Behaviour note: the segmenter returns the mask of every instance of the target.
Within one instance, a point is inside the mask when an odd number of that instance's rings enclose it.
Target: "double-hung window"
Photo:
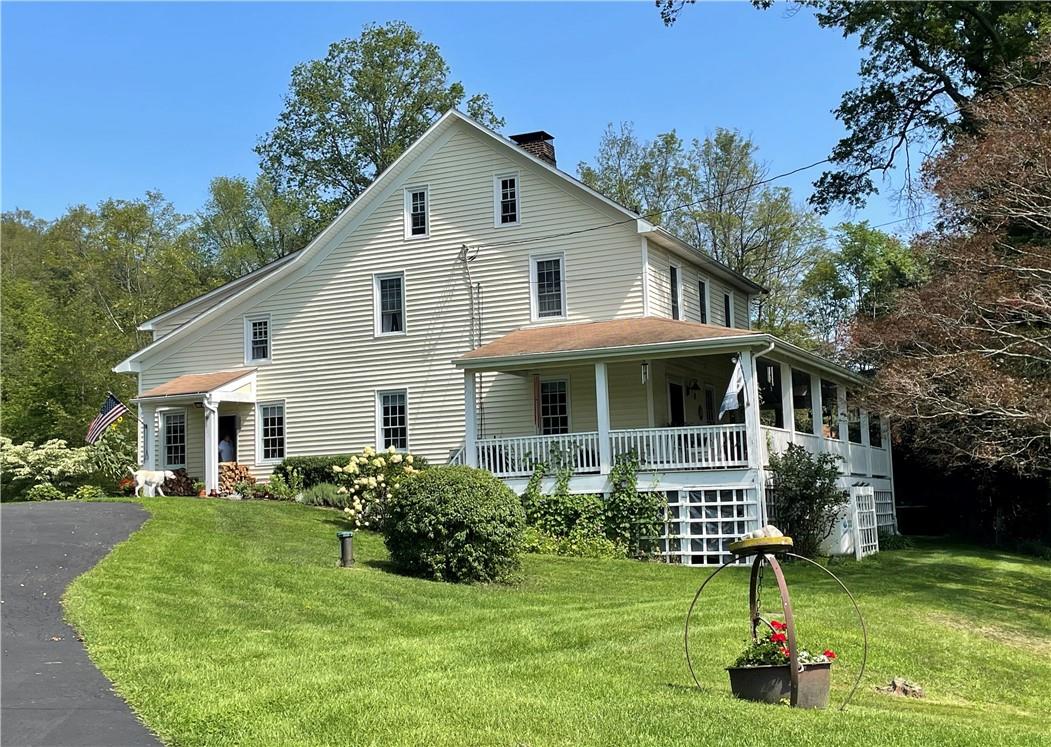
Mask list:
[[[518,225],[520,216],[518,178],[517,174],[498,175],[494,179],[495,215],[495,226]]]
[[[283,402],[260,403],[257,412],[257,427],[259,435],[259,456],[256,461],[263,462],[281,461],[285,456],[285,411]]]
[[[404,451],[408,449],[408,429],[407,390],[395,390],[381,391],[377,393],[377,443],[381,449],[386,449],[392,446],[397,450]]]
[[[374,275],[375,335],[391,335],[404,334],[406,330],[405,319],[404,273],[399,272]]]
[[[542,435],[564,434],[569,432],[569,402],[568,381],[564,379],[556,380],[542,380],[540,384],[540,426]]]
[[[532,316],[534,320],[565,318],[566,313],[564,258],[560,253],[531,256],[531,298]]]
[[[270,315],[246,316],[244,321],[245,353],[245,364],[270,362],[271,354],[271,324]]]
[[[708,323],[708,308],[709,304],[708,295],[708,285],[706,280],[702,279],[698,281],[699,321],[702,323]]]
[[[164,463],[165,469],[172,469],[185,467],[186,461],[186,424],[185,413],[181,411],[173,411],[163,413]]]
[[[429,236],[429,189],[425,186],[408,188],[405,191],[405,232],[406,238],[421,238]]]
[[[672,265],[669,269],[670,295],[671,301],[671,315],[674,320],[682,319],[682,291],[681,272],[678,266]]]
[[[731,329],[734,325],[733,317],[734,315],[734,308],[733,297],[731,293],[724,293],[723,300],[725,326]]]

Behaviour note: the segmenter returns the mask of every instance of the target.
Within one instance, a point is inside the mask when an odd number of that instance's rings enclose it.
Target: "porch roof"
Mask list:
[[[218,399],[242,399],[243,397],[230,397],[241,387],[254,383],[255,369],[239,369],[197,374],[182,375],[148,390],[137,397],[132,401],[139,401],[174,398],[201,397],[218,394]]]
[[[455,361],[456,365],[466,368],[474,368],[486,365],[552,361],[585,357],[606,357],[622,355],[645,355],[667,349],[692,348],[763,342],[765,335],[761,333],[694,322],[654,317],[637,317],[625,319],[520,328],[468,352]]]

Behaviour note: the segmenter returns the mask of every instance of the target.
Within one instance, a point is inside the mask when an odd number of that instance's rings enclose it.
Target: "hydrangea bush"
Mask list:
[[[333,465],[333,482],[338,486],[337,493],[345,498],[344,512],[356,528],[366,528],[381,529],[383,520],[387,516],[389,500],[397,492],[404,481],[426,466],[424,460],[410,453],[399,452],[392,446],[382,452],[370,446],[364,448],[360,453],[351,455],[346,465]]]

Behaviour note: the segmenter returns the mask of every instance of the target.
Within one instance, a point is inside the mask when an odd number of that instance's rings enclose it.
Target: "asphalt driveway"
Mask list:
[[[2,626],[2,686],[0,690],[0,741],[6,747],[18,745],[105,745],[109,747],[159,744],[112,690],[110,682],[95,668],[73,630],[63,620],[61,597],[69,582],[99,562],[113,546],[126,538],[145,521],[149,513],[135,504],[51,502],[7,504],[0,507]]]

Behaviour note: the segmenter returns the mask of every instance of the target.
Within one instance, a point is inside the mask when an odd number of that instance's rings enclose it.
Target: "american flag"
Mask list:
[[[87,443],[92,444],[96,442],[108,428],[124,414],[131,411],[110,392],[107,397],[101,408],[99,413],[89,426],[86,437]]]

